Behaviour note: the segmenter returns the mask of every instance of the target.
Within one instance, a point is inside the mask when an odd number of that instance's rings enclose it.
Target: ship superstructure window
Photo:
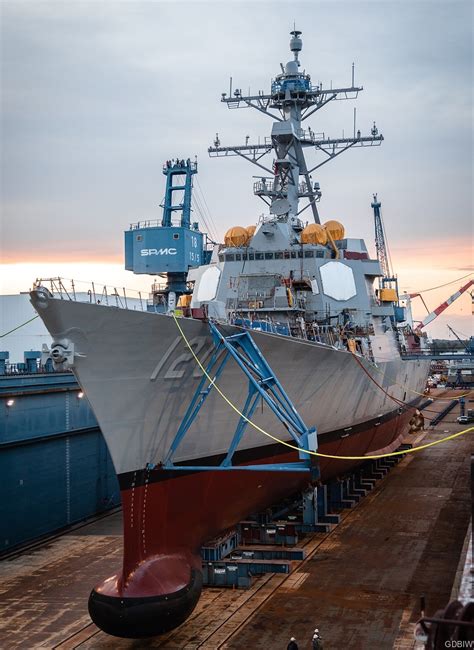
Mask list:
[[[178,240],[179,238],[179,233],[173,233],[173,238],[174,240]]]
[[[297,255],[297,252],[295,251],[291,251],[291,254],[290,252],[291,259],[296,259]]]
[[[265,254],[265,258],[266,260],[273,259],[274,257],[274,256],[273,252],[266,252]]]
[[[143,236],[141,235],[137,235],[136,237],[136,241],[141,241],[143,240]]]
[[[275,255],[275,259],[283,259],[283,252],[276,252]]]
[[[299,250],[297,255],[299,259],[303,258],[303,251],[301,250]]]
[[[219,261],[224,261],[224,256],[223,254],[219,254]]]
[[[254,253],[248,253],[248,260],[254,260],[255,258],[255,257]]]
[[[314,256],[314,251],[308,250],[304,252],[304,257],[307,258],[313,258]]]
[[[323,250],[317,250],[316,253],[316,257],[319,258],[324,258],[325,256],[325,251]]]
[[[226,254],[226,261],[234,261],[235,259],[235,258],[234,254]]]
[[[241,261],[242,258],[241,254],[235,254],[235,260],[237,261]]]
[[[258,253],[255,253],[255,260],[263,260],[264,258],[264,254],[260,252],[256,252]]]

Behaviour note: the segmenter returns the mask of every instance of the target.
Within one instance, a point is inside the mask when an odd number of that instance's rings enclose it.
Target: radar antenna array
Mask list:
[[[270,182],[254,183],[254,193],[271,207],[277,201],[286,200],[289,207],[287,215],[297,216],[311,206],[315,223],[321,223],[316,205],[320,198],[319,184],[315,184],[311,177],[312,173],[350,148],[380,145],[383,139],[374,122],[370,134],[365,136],[355,129],[355,115],[353,137],[330,138],[324,133],[316,133],[309,127],[306,131],[301,125],[303,121],[332,101],[355,99],[363,88],[354,85],[354,64],[352,64],[352,77],[351,86],[325,89],[322,84],[312,85],[310,75],[299,71],[300,64],[299,57],[303,44],[300,31],[295,27],[291,33],[290,50],[295,57],[285,65],[280,64],[282,71],[272,80],[270,94],[259,91],[257,95],[243,95],[241,89],[233,89],[232,76],[230,80],[229,93],[222,93],[221,101],[231,109],[251,107],[273,119],[272,135],[257,143],[250,142],[249,135],[245,139],[245,144],[222,146],[218,133],[208,152],[210,157],[240,156],[271,175]],[[308,147],[323,157],[311,166],[306,163],[304,151]],[[272,166],[262,159],[272,152],[274,157]],[[298,203],[301,198],[307,199],[307,203],[301,210]],[[301,175],[304,179],[303,184],[298,180]]]

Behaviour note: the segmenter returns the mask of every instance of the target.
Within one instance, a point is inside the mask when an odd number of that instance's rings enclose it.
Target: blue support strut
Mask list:
[[[309,452],[317,450],[317,435],[315,427],[308,428],[298,413],[292,402],[248,331],[226,336],[219,330],[216,324],[210,321],[209,326],[215,348],[204,373],[194,394],[162,465],[162,469],[179,471],[228,470],[267,471],[292,472],[310,472],[314,474],[316,469],[314,459]],[[208,466],[174,465],[173,458],[181,443],[222,373],[229,358],[233,358],[248,380],[248,394],[238,423],[227,453],[219,466]],[[246,428],[254,413],[260,399],[264,401],[288,431],[299,450],[300,461],[279,464],[233,465],[233,456],[244,435]],[[150,463],[149,468],[156,467]]]

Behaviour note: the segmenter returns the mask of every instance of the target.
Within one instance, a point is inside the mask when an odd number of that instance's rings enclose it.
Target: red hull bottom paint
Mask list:
[[[179,625],[189,616],[199,599],[202,583],[200,549],[203,544],[248,516],[306,487],[310,480],[306,474],[247,471],[205,471],[189,473],[177,472],[170,477],[159,470],[134,472],[131,488],[122,490],[124,526],[124,555],[122,572],[106,580],[92,591],[89,601],[89,609],[92,620],[107,633],[123,637],[136,638],[161,634]],[[385,422],[331,442],[320,441],[319,452],[341,456],[367,455],[397,444],[397,440],[406,429],[412,410]],[[362,462],[320,458],[320,469],[322,482],[348,472]],[[270,456],[259,462],[276,463],[295,461],[297,454],[282,447],[283,453]]]

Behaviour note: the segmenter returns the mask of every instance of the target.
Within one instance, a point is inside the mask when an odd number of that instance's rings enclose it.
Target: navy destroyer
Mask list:
[[[211,158],[239,155],[259,168],[253,191],[269,208],[255,226],[230,228],[222,246],[207,247],[197,224],[190,222],[190,189],[198,164],[188,159],[167,160],[163,170],[168,180],[162,221],[133,224],[126,234],[126,267],[138,273],[167,273],[167,286],[155,288],[151,311],[124,309],[93,299],[85,304],[54,293],[38,281],[30,298],[54,339],[50,354],[56,367],[71,367],[89,400],[109,448],[120,483],[124,518],[124,559],[118,572],[93,589],[88,606],[92,618],[105,632],[123,637],[142,637],[162,633],[184,622],[198,601],[202,585],[200,545],[248,515],[318,480],[323,481],[350,470],[365,456],[396,448],[423,393],[430,361],[404,360],[402,352],[413,343],[413,336],[398,300],[396,278],[385,271],[383,258],[371,259],[363,239],[347,237],[342,224],[333,220],[322,223],[318,207],[322,191],[312,175],[318,168],[350,149],[380,145],[383,139],[375,124],[367,136],[355,129],[351,137],[332,138],[302,126],[305,120],[336,101],[356,98],[362,87],[324,88],[300,68],[301,32],[293,30],[290,42],[292,57],[272,82],[270,92],[247,95],[232,87],[221,99],[229,108],[251,107],[273,120],[271,135],[262,142],[223,147],[218,135],[209,151]],[[311,166],[304,155],[309,148],[321,156]],[[174,204],[172,196],[182,191],[182,201]]]

